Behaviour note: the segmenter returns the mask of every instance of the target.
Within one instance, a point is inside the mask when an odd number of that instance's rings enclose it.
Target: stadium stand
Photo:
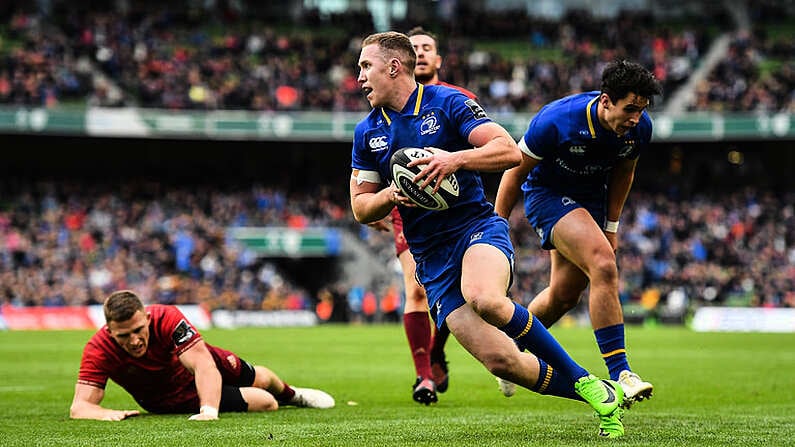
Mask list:
[[[224,13],[221,20],[210,11],[185,10],[176,5],[170,8],[88,11],[80,15],[56,9],[48,16],[29,11],[14,11],[1,37],[7,44],[0,72],[0,104],[55,106],[63,103],[111,107],[131,106],[185,110],[241,109],[279,111],[302,110],[326,110],[365,111],[367,106],[359,94],[353,71],[356,42],[373,28],[370,20],[361,21],[361,14],[352,12],[326,19],[326,25],[357,23],[356,27],[342,28],[342,32],[329,32],[327,27],[279,28],[277,20]],[[446,80],[476,92],[488,110],[496,112],[534,112],[547,101],[572,92],[597,88],[598,74],[605,63],[618,56],[637,60],[650,68],[663,83],[667,99],[694,75],[709,47],[730,31],[722,28],[719,18],[666,22],[645,11],[623,11],[614,18],[595,17],[588,11],[572,10],[558,21],[531,18],[516,11],[476,14],[480,38],[498,43],[485,49],[466,32],[475,15],[442,24]],[[730,45],[713,56],[716,66],[698,82],[689,86],[687,110],[747,111],[760,110],[784,111],[792,109],[793,80],[791,26],[776,26],[772,36],[766,28],[744,29],[741,24]],[[749,23],[753,16],[767,20],[783,12],[764,3],[736,17],[737,23]],[[524,36],[531,30],[529,37],[510,42],[523,48],[511,55],[499,50],[500,36]],[[324,24],[311,9],[298,23]],[[411,27],[409,21],[395,26]]]
[[[54,184],[43,183],[16,192],[4,191],[5,202],[0,217],[0,302],[18,305],[84,305],[98,302],[113,289],[134,288],[162,303],[203,303],[212,308],[258,309],[307,308],[319,299],[288,280],[270,263],[258,263],[224,242],[224,228],[235,225],[289,225],[295,221],[350,227],[351,215],[338,202],[309,195],[286,195],[278,189],[256,186],[249,190],[221,192],[206,184],[197,189],[172,187],[153,183],[125,184],[120,195],[107,187],[76,184],[56,193]],[[689,301],[772,306],[795,306],[795,249],[790,241],[795,240],[795,197],[791,192],[780,196],[751,187],[729,194],[703,194],[684,201],[664,194],[640,192],[633,195],[621,221],[625,230],[620,257],[624,301],[637,302],[652,290],[664,299],[674,291],[683,292]],[[515,299],[527,300],[545,286],[548,259],[519,212],[511,223],[518,249]],[[386,267],[392,261],[391,239],[362,228],[361,232]]]
[[[43,18],[34,14],[17,13],[5,38],[17,49],[6,56],[6,93],[0,100],[12,104],[54,106],[73,99],[95,106],[131,106],[185,110],[245,109],[250,110],[332,110],[365,111],[368,107],[359,94],[354,71],[357,42],[372,28],[358,27],[336,34],[314,32],[309,28],[278,31],[273,23],[265,24],[239,17],[221,27],[210,16],[199,22],[175,6],[172,10],[122,14],[116,11],[92,12],[77,16]],[[598,75],[606,62],[618,56],[635,59],[652,68],[669,92],[689,77],[711,35],[692,24],[674,32],[666,23],[658,23],[648,14],[627,12],[613,19],[598,19],[584,11],[572,11],[561,22],[514,20],[512,27],[535,30],[522,58],[510,58],[498,51],[477,49],[462,27],[450,29],[444,50],[446,79],[475,91],[488,109],[496,112],[533,111],[553,98],[572,92],[598,88]],[[479,28],[488,36],[505,35],[506,14],[493,13],[478,16]],[[544,58],[535,56],[543,49]]]
[[[394,279],[387,274],[368,284],[352,284],[348,278],[321,278],[309,287],[285,264],[250,256],[226,242],[225,229],[237,225],[322,225],[340,228],[360,244],[358,254],[390,273],[394,265],[391,238],[352,223],[343,182],[320,181],[309,189],[278,179],[260,178],[246,162],[232,162],[169,159],[177,170],[204,171],[211,162],[241,173],[233,188],[227,184],[230,175],[171,183],[165,171],[145,180],[125,177],[117,184],[93,181],[85,169],[54,180],[38,171],[36,156],[0,170],[0,304],[53,306],[96,304],[111,290],[128,286],[162,303],[201,303],[212,309],[312,309],[318,302],[330,303],[328,320],[377,321],[382,315],[363,312],[362,303],[390,294]],[[284,112],[303,110],[363,112],[368,108],[357,87],[355,69],[359,38],[374,29],[374,19],[358,10],[322,17],[317,10],[304,10],[285,28],[282,15],[244,14],[212,1],[215,9],[177,8],[145,1],[122,10],[111,7],[72,11],[56,0],[48,11],[20,1],[0,11],[7,25],[0,28],[0,105],[28,108],[152,108],[180,111],[244,110]],[[795,74],[790,6],[761,0],[735,13],[734,25],[726,29],[722,15],[668,21],[647,11],[623,11],[615,17],[597,17],[586,11],[572,10],[556,21],[510,11],[483,13],[437,23],[445,45],[444,78],[477,93],[487,110],[500,113],[533,112],[555,96],[595,88],[602,65],[614,57],[635,58],[653,70],[666,86],[661,110],[675,97],[686,98],[669,111],[754,112],[795,112]],[[772,174],[750,158],[734,165],[750,171],[719,170],[728,163],[695,157],[686,149],[662,163],[688,162],[715,170],[707,177],[697,168],[673,185],[645,184],[633,191],[622,221],[622,247],[619,254],[623,301],[656,312],[685,310],[695,305],[795,306],[795,202],[786,173],[793,156],[766,163]],[[533,296],[547,283],[548,260],[518,212],[513,235],[518,247],[515,299],[523,301]],[[319,148],[306,143],[284,162],[296,170]],[[331,159],[343,177],[349,173],[345,157]],[[276,150],[280,142],[268,142],[249,150]],[[409,29],[415,22],[395,22],[395,29]],[[13,175],[18,168],[33,174],[29,179]],[[672,177],[672,168],[649,176]],[[473,40],[470,30],[477,28],[479,40]],[[141,150],[138,159],[152,154]]]

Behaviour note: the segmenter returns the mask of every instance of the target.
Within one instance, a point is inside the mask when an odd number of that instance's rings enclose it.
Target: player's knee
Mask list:
[[[490,373],[499,377],[513,377],[517,363],[513,356],[500,352],[491,352],[484,357],[481,361]]]
[[[275,400],[271,402],[257,402],[253,405],[250,404],[248,411],[251,412],[257,412],[274,411],[278,409],[279,407],[278,403]]]
[[[476,313],[482,316],[492,313],[498,303],[497,296],[477,286],[462,286],[463,295],[465,299]]]
[[[248,412],[255,412],[274,411],[278,409],[279,405],[273,395],[266,391],[258,388],[245,388],[240,390],[248,406]]]
[[[597,256],[590,269],[592,282],[610,283],[608,284],[617,283],[618,282],[618,274],[615,256],[612,252],[610,252],[603,255]]]
[[[412,286],[408,281],[405,285],[406,300],[419,303],[425,303],[426,299],[426,294],[423,288],[414,282]]]

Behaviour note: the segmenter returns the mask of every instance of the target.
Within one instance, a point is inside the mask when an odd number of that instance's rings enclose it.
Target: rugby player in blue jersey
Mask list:
[[[524,156],[520,165],[503,173],[494,207],[499,215],[508,218],[522,190],[525,214],[551,256],[550,285],[530,302],[528,309],[548,328],[577,304],[582,293],[590,283],[589,312],[596,340],[612,379],[620,383],[625,393],[625,406],[652,396],[653,386],[632,372],[627,359],[622,309],[618,298],[617,232],[623,207],[633,182],[635,169],[640,152],[648,146],[652,135],[652,122],[646,110],[654,96],[662,93],[660,84],[649,71],[637,63],[622,60],[612,62],[603,69],[601,90],[567,96],[544,106],[531,121],[528,130],[518,144]]]
[[[402,270],[405,300],[403,312],[403,323],[416,373],[416,380],[412,386],[412,398],[419,403],[426,404],[438,401],[437,391],[444,394],[449,386],[448,366],[444,349],[450,333],[445,324],[433,331],[425,291],[415,280],[415,263],[403,233],[403,224],[398,208],[394,207],[389,216],[382,220],[371,223],[370,227],[380,231],[393,231],[396,254]],[[471,99],[477,99],[476,95],[465,88],[444,82],[438,79],[443,57],[438,52],[437,36],[418,26],[406,32],[417,54],[414,74],[416,81],[425,85],[444,85],[458,90]],[[499,381],[501,389],[505,395],[512,394],[515,386],[509,382]],[[391,221],[391,228],[387,221]]]
[[[357,222],[366,224],[383,218],[397,205],[403,220],[405,236],[416,262],[416,277],[426,290],[432,317],[438,326],[445,323],[461,345],[493,374],[537,392],[586,401],[600,415],[600,436],[617,437],[624,434],[619,407],[623,401],[623,391],[616,382],[599,379],[577,364],[534,316],[506,296],[511,281],[513,253],[506,220],[495,213],[492,205],[486,200],[479,171],[501,171],[518,165],[522,157],[516,144],[505,129],[491,120],[477,103],[457,90],[441,86],[425,86],[416,82],[414,75],[416,55],[408,36],[395,32],[373,34],[363,40],[359,61],[359,83],[373,109],[357,126],[354,133],[350,190],[352,211]],[[393,152],[404,147],[430,148],[434,155],[412,163],[426,165],[417,177],[421,189],[455,172],[460,187],[459,197],[449,209],[430,211],[414,206],[392,182],[389,163]],[[521,353],[506,335],[535,355]]]

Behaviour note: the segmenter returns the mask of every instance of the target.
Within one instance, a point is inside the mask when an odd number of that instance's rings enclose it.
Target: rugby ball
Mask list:
[[[414,178],[426,165],[422,164],[410,167],[406,166],[412,161],[434,155],[430,151],[419,148],[403,148],[396,151],[392,156],[390,161],[392,177],[400,191],[414,203],[423,208],[436,211],[447,209],[455,202],[459,195],[459,184],[454,174],[449,175],[443,179],[437,192],[433,194],[433,185],[428,185],[425,189],[420,189],[420,183],[415,183]]]

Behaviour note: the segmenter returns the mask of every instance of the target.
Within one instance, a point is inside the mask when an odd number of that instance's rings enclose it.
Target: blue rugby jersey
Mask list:
[[[637,159],[642,149],[649,145],[652,133],[652,122],[646,111],[642,112],[638,125],[621,137],[599,125],[597,114],[597,103],[600,92],[593,91],[565,97],[550,103],[543,107],[531,121],[527,131],[519,145],[526,154],[541,161],[529,174],[521,189],[526,193],[536,188],[546,188],[584,203],[605,202],[607,185],[610,172],[619,159]]]
[[[467,137],[475,127],[491,121],[477,103],[455,89],[442,86],[417,84],[418,88],[412,94],[403,110],[399,112],[379,107],[374,109],[355,128],[352,153],[352,169],[378,172],[383,186],[393,182],[389,163],[392,155],[396,150],[407,147],[435,147],[451,152],[472,148]],[[463,235],[473,222],[494,214],[493,205],[486,199],[480,174],[476,171],[460,170],[455,173],[460,186],[459,197],[451,207],[445,210],[435,211],[399,206],[405,236],[413,255],[419,260],[430,253],[435,245]]]

